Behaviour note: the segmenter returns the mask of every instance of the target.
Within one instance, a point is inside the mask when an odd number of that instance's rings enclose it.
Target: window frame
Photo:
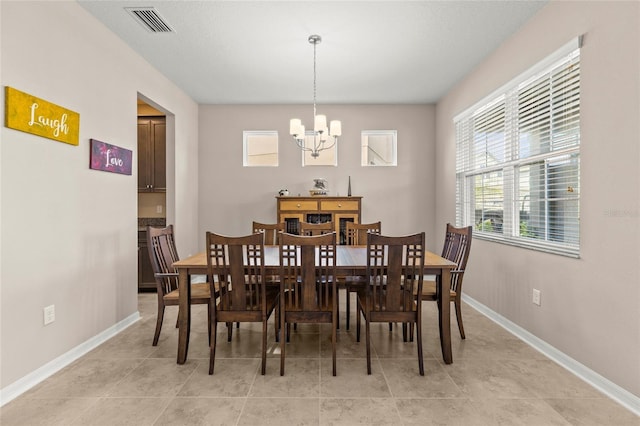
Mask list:
[[[556,134],[553,115],[549,113],[549,135],[548,148],[542,146],[544,142],[538,141],[540,151],[522,156],[520,134],[529,134],[525,123],[520,123],[517,119],[524,117],[520,96],[533,88],[543,76],[549,75],[551,82],[556,76],[555,71],[560,67],[580,63],[581,37],[577,37],[505,85],[494,91],[454,118],[456,149],[456,226],[473,225],[475,238],[576,258],[580,258],[580,121],[579,114],[580,74],[579,65],[573,75],[577,75],[577,89],[572,88],[571,94],[578,93],[577,112],[572,115],[571,128],[573,137],[567,145],[554,149],[553,138]],[[519,176],[527,170],[534,170],[538,177],[536,188],[543,194],[537,201],[536,216],[533,220],[531,203],[528,208],[528,217],[523,225],[521,214],[526,211],[520,204],[526,202],[526,194],[533,191],[530,178],[521,198],[519,191],[523,184]],[[550,162],[555,161],[564,161],[571,166],[560,170],[563,174],[558,176],[548,173]],[[501,212],[498,229],[497,221],[484,222],[485,214],[491,210],[484,208],[494,202],[496,207],[495,215]],[[544,237],[536,238],[528,229],[532,222],[544,227]],[[565,184],[571,179],[576,179],[574,185],[567,185],[567,197],[560,197],[559,183]],[[563,224],[558,235],[549,233],[549,228],[557,222]],[[554,216],[550,206],[562,205],[562,215]],[[481,222],[477,221],[477,208],[480,202]],[[554,105],[551,99],[540,105]],[[486,179],[493,179],[494,184],[485,184]],[[484,180],[481,185],[474,184],[478,179]],[[534,111],[536,118],[545,114]],[[565,241],[554,241],[557,237]]]

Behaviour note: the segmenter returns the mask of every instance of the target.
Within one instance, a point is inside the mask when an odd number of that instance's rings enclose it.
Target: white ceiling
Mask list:
[[[307,40],[310,34],[320,34],[323,40],[317,47],[317,103],[434,103],[545,5],[546,1],[513,0],[509,1],[274,1],[104,1],[78,0],[79,3],[155,67],[200,104],[274,104],[307,103],[313,100],[313,47]],[[175,31],[171,33],[150,33],[123,8],[153,6]]]

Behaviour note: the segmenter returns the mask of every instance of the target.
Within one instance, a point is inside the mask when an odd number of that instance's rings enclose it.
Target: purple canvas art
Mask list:
[[[90,155],[90,168],[92,169],[116,173],[130,175],[132,174],[132,151],[127,149],[123,148],[93,139],[90,139],[91,146]]]

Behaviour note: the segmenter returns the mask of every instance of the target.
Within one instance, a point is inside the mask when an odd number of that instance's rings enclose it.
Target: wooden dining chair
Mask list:
[[[312,223],[301,221],[299,224],[300,235],[308,236],[312,236],[325,234],[330,233],[334,231],[333,222]]]
[[[178,274],[172,266],[179,258],[175,244],[173,224],[163,228],[147,226],[146,228],[148,249],[156,283],[158,308],[156,326],[152,346],[157,346],[161,330],[166,306],[179,306]],[[211,304],[211,291],[208,283],[193,283],[191,287],[191,304],[206,304],[210,314]]]
[[[219,300],[213,307],[210,314],[210,357],[209,374],[213,374],[215,361],[217,325],[220,321],[227,324],[228,342],[232,341],[233,322],[262,322],[262,367],[261,372],[264,376],[266,369],[267,321],[278,304],[279,289],[275,287],[268,287],[265,278],[264,253],[264,242],[262,234],[255,234],[239,237],[229,237],[206,232],[206,241],[207,264],[209,281],[213,283],[213,278],[217,276],[219,289]]]
[[[358,311],[356,340],[360,342],[361,315],[365,318],[367,363],[367,373],[371,375],[371,350],[370,323],[375,322],[399,322],[403,324],[404,337],[406,342],[406,324],[415,325],[418,356],[419,371],[420,375],[424,375],[421,319],[421,299],[415,297],[415,290],[418,294],[422,292],[425,251],[425,234],[421,233],[400,237],[394,237],[372,234],[368,234],[367,253],[367,286],[357,292],[357,305]]]
[[[279,245],[279,234],[285,231],[285,223],[276,223],[270,224],[253,221],[252,224],[252,233],[262,233],[264,237],[264,245]]]
[[[381,223],[380,221],[372,223],[360,224],[348,221],[346,224],[346,244],[352,246],[356,245],[363,246],[367,245],[367,233],[381,234]],[[348,276],[343,280],[346,296],[346,329],[349,330],[350,326],[350,305],[351,293],[357,292],[357,289],[363,287],[366,283],[365,276]]]
[[[461,307],[462,284],[468,258],[470,251],[472,239],[472,226],[457,228],[447,222],[446,229],[445,239],[441,256],[457,264],[457,268],[451,271],[451,281],[449,285],[450,297],[450,301],[454,304],[459,331],[462,339],[466,338],[463,325]],[[421,300],[432,301],[438,301],[437,284],[435,281],[425,281],[421,293]]]
[[[287,337],[280,335],[281,353],[280,375],[284,375],[286,344],[289,339],[290,323],[331,323],[332,337],[333,376],[336,373],[337,303],[337,290],[335,277],[336,273],[336,233],[332,233],[315,236],[301,236],[284,233],[281,237],[280,250],[280,334],[287,333]]]

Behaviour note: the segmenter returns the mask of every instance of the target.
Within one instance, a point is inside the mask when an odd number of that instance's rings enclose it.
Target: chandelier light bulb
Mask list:
[[[329,134],[334,137],[341,136],[342,132],[341,126],[341,122],[338,120],[332,120],[330,123],[330,127]]]
[[[302,123],[300,119],[291,119],[290,122],[290,135],[297,135],[299,134],[300,126],[302,126]]]
[[[326,121],[326,116],[324,115],[316,115],[315,117],[314,130],[317,132],[322,132],[326,127],[327,126]]]

